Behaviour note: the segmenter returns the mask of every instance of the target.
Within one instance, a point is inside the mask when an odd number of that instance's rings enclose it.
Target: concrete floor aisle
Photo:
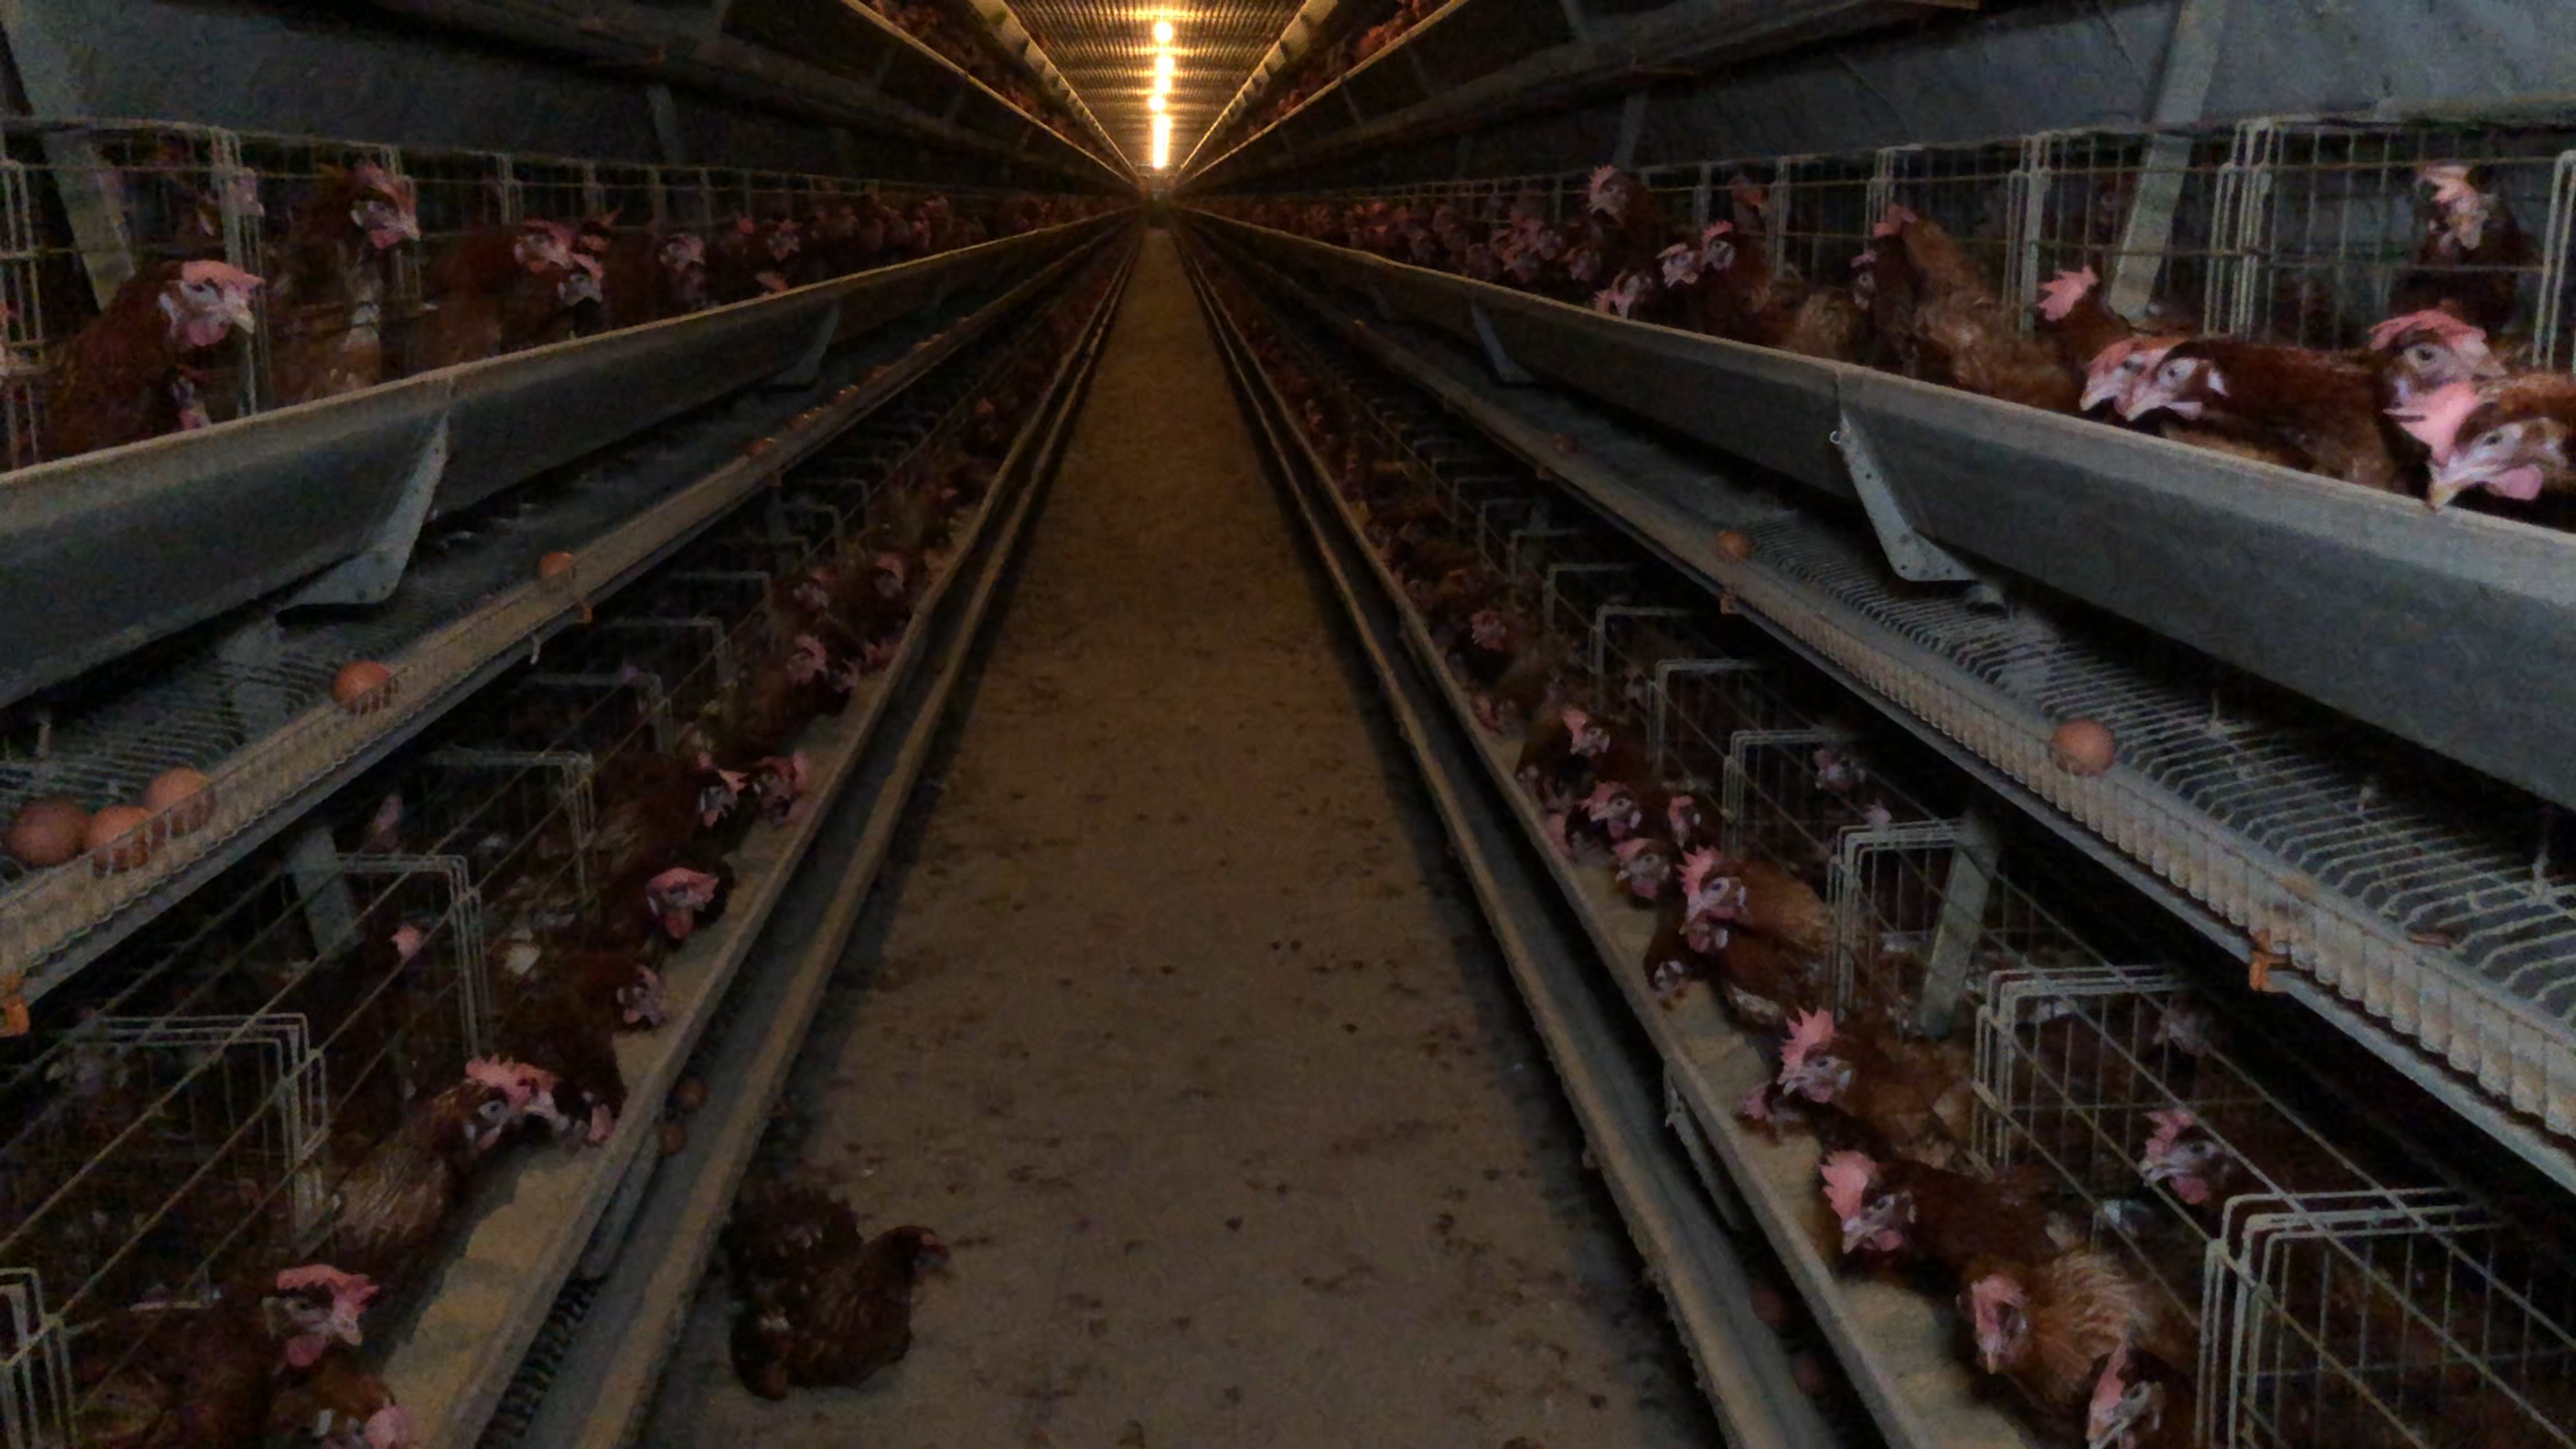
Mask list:
[[[1704,1406],[1606,1197],[1580,1166],[1582,1143],[1374,697],[1360,685],[1250,443],[1168,235],[1152,233],[964,721],[819,1020],[756,1172],[803,1172],[850,1196],[869,1225],[922,1221],[951,1240],[954,1262],[919,1295],[911,1356],[861,1388],[762,1402],[739,1390],[725,1360],[726,1288],[710,1274],[646,1435],[651,1445],[992,1449],[996,1446],[1650,1446],[1716,1443]]]

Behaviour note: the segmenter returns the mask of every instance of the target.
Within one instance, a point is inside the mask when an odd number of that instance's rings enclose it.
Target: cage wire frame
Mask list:
[[[0,1325],[5,1325],[7,1353],[0,1355],[0,1440],[14,1449],[32,1449],[39,1445],[68,1445],[71,1441],[72,1406],[69,1346],[62,1321],[47,1309],[40,1275],[29,1269],[0,1268]]]
[[[270,1185],[262,1200],[286,1193],[293,1245],[300,1254],[325,1234],[333,1201],[319,1175],[333,1116],[328,1063],[304,1015],[267,1011],[249,1016],[94,1016],[52,1048],[47,1057],[76,1072],[87,1054],[177,1053],[185,1064],[160,1101],[221,1068],[223,1053],[247,1054],[267,1069],[242,1121],[230,1124],[229,1139],[259,1124],[279,1128],[282,1185]],[[370,902],[324,906],[309,889],[316,873],[281,864],[267,879],[291,893],[247,933],[219,933],[210,939],[235,961],[256,947],[281,946],[296,931],[311,929],[316,948],[295,979],[322,968],[383,909],[417,922],[420,901],[397,902],[399,883],[427,876],[443,887],[443,906],[429,932],[458,942],[460,1019],[467,1054],[488,1054],[491,995],[485,972],[481,902],[462,854],[416,855],[338,854],[325,872],[344,884],[361,878],[394,882]],[[0,1423],[11,1427],[12,1443],[73,1443],[73,1391],[65,1319],[47,1306],[41,1275],[33,1268],[0,1269],[0,1294],[8,1299],[12,1337],[0,1386]],[[422,757],[425,770],[510,772],[511,780],[539,779],[551,809],[573,814],[576,832],[586,833],[592,761],[578,752],[485,751],[451,746]],[[951,447],[978,391],[962,387],[912,445],[910,456]],[[997,352],[982,381],[1034,355],[1034,343]],[[768,518],[743,511],[745,533],[769,545]],[[809,547],[858,544],[859,529],[825,533]],[[471,808],[440,843],[453,845],[480,818]],[[191,1291],[201,1300],[209,1289],[206,1265],[199,1262]],[[760,624],[757,595],[742,611],[744,628]],[[687,637],[704,638],[708,620],[684,621]],[[213,1160],[198,1165],[192,1181],[212,1170]],[[95,1158],[74,1173],[96,1170]],[[118,1140],[139,1131],[140,1118]],[[7,1235],[20,1240],[24,1222]]]
[[[414,332],[433,298],[426,294],[428,258],[468,231],[544,216],[574,224],[615,214],[620,235],[678,229],[708,236],[734,216],[788,215],[796,208],[884,194],[889,183],[873,178],[705,166],[667,167],[547,154],[420,148],[146,119],[0,118],[0,302],[9,309],[0,329],[0,412],[10,469],[46,461],[43,408],[53,352],[96,314],[119,285],[149,262],[166,257],[214,259],[271,278],[297,203],[332,170],[370,163],[417,188],[422,238],[387,252],[388,284],[374,301],[392,378],[407,372]],[[280,319],[264,296],[251,335],[236,340],[207,401],[217,422],[272,407]],[[947,196],[960,214],[983,223],[1001,198],[1022,193],[1007,188],[919,186],[914,192]]]
[[[2212,1320],[2203,1335],[2198,1422],[2206,1443],[2307,1444],[2332,1431],[2440,1449],[2468,1431],[2517,1443],[2572,1443],[2576,1424],[2565,1412],[2567,1370],[2576,1346],[2565,1325],[2576,1318],[2564,1264],[2539,1265],[2501,1282],[2496,1246],[2515,1226],[2447,1189],[2248,1196],[2229,1203],[2223,1244],[2208,1255],[2206,1290]],[[2344,1411],[2366,1420],[2366,1427],[2323,1423],[2329,1385],[2350,1395]],[[2350,1300],[2355,1282],[2365,1301],[2356,1313]],[[2373,1333],[2397,1339],[2393,1357]],[[2284,1425],[2302,1407],[2303,1422]]]
[[[0,1383],[0,1421],[11,1445],[75,1444],[75,1405],[86,1400],[72,1372],[76,1309],[98,1318],[149,1301],[208,1301],[218,1276],[215,1265],[255,1246],[282,1197],[286,1213],[283,1236],[267,1245],[272,1254],[297,1259],[321,1236],[331,1204],[319,1172],[329,1127],[327,1068],[301,1015],[267,1012],[236,1016],[91,1017],[47,1051],[48,1076],[88,1077],[99,1089],[58,1092],[42,1114],[47,1119],[73,1117],[84,1099],[127,1090],[146,1099],[123,1124],[100,1123],[110,1133],[0,1237],[0,1250],[15,1259],[46,1251],[44,1221],[57,1216],[103,1217],[104,1207],[80,1208],[88,1180],[114,1171],[141,1171],[145,1205],[124,1214],[123,1236],[95,1260],[58,1309],[46,1309],[42,1267],[22,1261],[0,1270],[0,1295],[8,1302],[10,1342]],[[214,1235],[190,1240],[175,1276],[130,1263],[172,1215],[209,1198],[244,1209],[218,1223]],[[7,1146],[19,1172],[33,1123],[22,1123]]]
[[[2469,119],[2264,116],[2224,126],[2044,131],[1991,141],[1652,165],[1636,171],[1673,220],[1698,232],[1723,214],[1727,184],[1738,175],[1768,192],[1763,241],[1773,267],[1792,266],[1811,280],[1838,284],[1892,202],[1941,222],[1979,263],[1999,299],[2027,331],[2041,284],[2056,272],[2095,266],[2107,304],[2130,319],[2196,317],[2205,333],[2328,348],[2354,347],[2393,304],[2393,283],[2413,266],[2426,229],[2420,167],[2445,162],[2477,165],[2537,251],[2531,261],[2513,264],[2535,364],[2563,369],[2576,362],[2567,316],[2576,299],[2576,112],[2541,110]],[[1323,206],[1338,215],[1379,202],[1425,205],[1474,199],[1509,210],[1537,197],[1547,221],[1561,224],[1588,181],[1589,170],[1263,196],[1236,206]]]
[[[2146,1133],[2103,1125],[2113,1115],[2139,1122],[2151,1111],[2178,1105],[2199,1113],[2238,1105],[2276,1116],[2368,1188],[2307,1199],[2362,1204],[2342,1216],[2299,1205],[2260,1221],[2245,1219],[2246,1204],[2287,1201],[2284,1186],[2222,1137],[2219,1145],[2261,1185],[2261,1193],[2232,1200],[2226,1212],[2241,1223],[2212,1239],[2165,1192],[2146,1192],[2162,1215],[2201,1237],[2201,1284],[2155,1278],[2205,1322],[2199,1408],[2205,1443],[2254,1443],[2209,1425],[2212,1403],[2249,1403],[2248,1365],[2260,1365],[2262,1334],[2288,1331],[2260,1298],[2294,1245],[2337,1254],[2350,1270],[2370,1272],[2351,1247],[2356,1231],[2378,1238],[2429,1235],[2460,1264],[2471,1260],[2454,1245],[2471,1226],[2482,1232],[2493,1218],[2445,1189],[2390,1188],[2217,1052],[2194,1059],[2188,1083],[2170,1046],[2158,1056],[2139,1050],[2167,1007],[2187,996],[2179,977],[2155,967],[2110,964],[1998,872],[1977,925],[1976,960],[2007,962],[2004,970],[1979,973],[1985,988],[1977,1008],[1976,1119],[1969,1155],[1998,1170],[2025,1156],[2040,1158],[2095,1208],[2089,1232],[2147,1263],[2154,1255],[2107,1206],[2138,1181],[2133,1155]],[[1842,833],[1836,862],[1837,968],[1851,965],[1851,938],[1876,916],[1859,887],[1872,854],[1955,850],[1961,843],[1958,821],[1929,820],[1918,824]],[[2081,1020],[2118,1064],[2112,1075],[2141,1089],[2086,1102],[2071,1095],[2080,1084],[2062,1069],[2055,1073],[2015,1033]],[[2544,1359],[2553,1370],[2576,1346],[2533,1289],[2502,1293],[2533,1335],[2503,1356],[2514,1361]],[[2117,1175],[2078,1168],[2047,1148],[2031,1121],[2051,1090],[2102,1152],[2098,1161]],[[2500,1359],[2491,1338],[2469,1348],[2437,1324],[2453,1350],[2531,1422],[2542,1422],[2541,1406],[2494,1371]],[[2429,1323],[2413,1273],[2376,1277],[2411,1318]],[[2393,1413],[2383,1416],[2411,1442],[2429,1446],[2457,1441],[2423,1439]],[[2104,1012],[2127,1008],[2116,1030]]]

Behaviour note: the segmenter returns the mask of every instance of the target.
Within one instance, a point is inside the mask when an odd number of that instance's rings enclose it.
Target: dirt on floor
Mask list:
[[[860,1387],[758,1401],[735,1384],[726,1361],[727,1286],[711,1274],[666,1378],[646,1444],[981,1449],[991,1446],[1662,1446],[1718,1442],[1695,1384],[1607,1198],[1397,742],[1257,462],[1168,237],[1152,234],[987,661],[812,1036],[756,1173],[800,1172],[848,1196],[870,1227],[921,1221],[948,1237],[955,1257],[918,1295],[910,1356]]]

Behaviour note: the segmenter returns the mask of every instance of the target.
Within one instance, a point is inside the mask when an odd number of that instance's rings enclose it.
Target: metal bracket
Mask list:
[[[817,380],[828,349],[838,335],[841,318],[841,306],[837,303],[824,309],[817,319],[814,332],[796,362],[770,380],[770,386],[787,388],[812,386]],[[944,298],[945,283],[934,290],[933,300],[924,310],[925,317],[934,312]]]
[[[401,582],[449,460],[449,422],[443,415],[423,446],[394,503],[363,550],[308,582],[281,605],[280,610],[304,607],[377,604],[389,599]]]
[[[1650,97],[1648,91],[1638,90],[1627,94],[1622,103],[1619,127],[1611,164],[1622,171],[1632,169],[1634,159]],[[1578,0],[1565,0],[1570,10],[1576,6]]]
[[[1388,299],[1380,283],[1373,277],[1364,281],[1362,289],[1370,303],[1372,311],[1379,321],[1390,322],[1401,320],[1401,315]]]
[[[1421,47],[1406,45],[1403,49],[1410,69],[1426,100],[1436,99],[1441,93],[1441,88],[1432,76],[1421,56]],[[1468,133],[1462,133],[1460,140],[1465,141]]]
[[[1498,381],[1508,386],[1528,386],[1535,382],[1534,376],[1514,362],[1504,348],[1481,301],[1470,300],[1470,314],[1488,362]]]
[[[1914,1022],[1916,1032],[1931,1038],[1946,1038],[1955,1023],[1972,966],[1972,959],[1997,873],[2000,842],[1996,827],[1981,813],[1972,810],[1955,821],[1956,836],[1943,893],[1942,909],[1927,956],[1925,979]]]
[[[1883,550],[1898,577],[1913,582],[1980,582],[1982,575],[1968,564],[1915,530],[1900,505],[1865,433],[1846,410],[1831,440],[1842,453],[1849,474]]]
[[[1359,104],[1350,86],[1346,84],[1337,88],[1337,93],[1343,101],[1352,118],[1354,125],[1366,124],[1368,117]]]
[[[1588,15],[1581,0],[1560,0],[1561,9],[1576,41],[1580,42],[1589,39],[1589,24]]]
[[[2159,135],[2150,140],[2104,294],[2105,304],[2118,314],[2134,320],[2143,314],[2150,302],[2170,238],[2190,159],[2192,140],[2180,135]],[[2149,121],[2158,126],[2180,125],[2200,120],[2213,79],[2231,0],[2183,0],[2167,48]]]
[[[103,310],[137,269],[117,184],[117,171],[85,130],[44,129],[41,143],[96,302]],[[22,0],[0,0],[0,37],[5,39],[30,110],[39,117],[76,117],[90,114],[74,59],[88,51],[79,7]]]
[[[686,153],[673,91],[666,83],[652,82],[645,88],[652,124],[665,164],[672,166],[687,166]]]
[[[286,864],[316,949],[327,949],[334,943],[355,938],[358,914],[341,855],[327,825],[314,824],[294,832],[287,845]]]

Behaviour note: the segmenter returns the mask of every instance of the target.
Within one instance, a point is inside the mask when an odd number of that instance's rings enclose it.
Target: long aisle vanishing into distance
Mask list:
[[[711,1270],[645,1435],[648,1445],[997,1449],[1001,1446],[1669,1446],[1717,1442],[1697,1389],[1607,1197],[1581,1166],[1582,1142],[1374,697],[1359,682],[1253,448],[1168,236],[1152,232],[980,681],[808,1043],[753,1177],[799,1172],[847,1196],[870,1229],[917,1221],[945,1235],[955,1256],[917,1295],[910,1357],[858,1389],[753,1399],[728,1370],[729,1290]]]

